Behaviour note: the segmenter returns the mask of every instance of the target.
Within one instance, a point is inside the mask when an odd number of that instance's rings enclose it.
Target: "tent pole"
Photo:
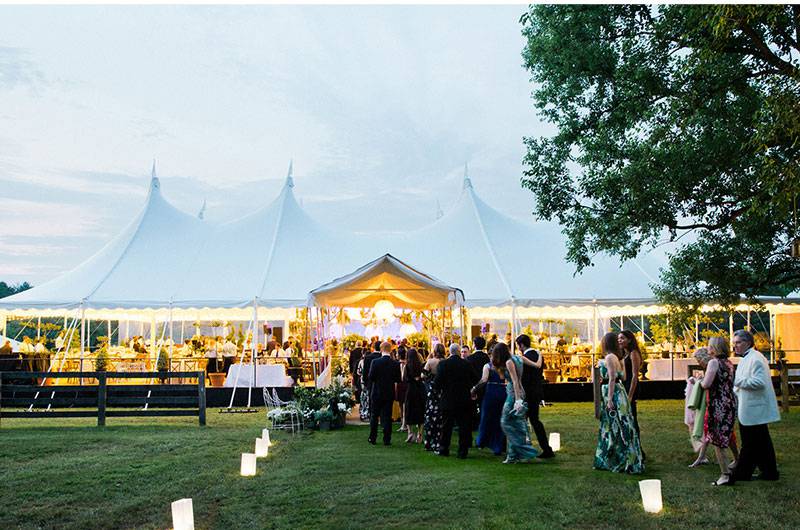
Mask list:
[[[155,368],[157,371],[158,355],[157,341],[156,320],[155,314],[154,310],[151,314],[150,336],[151,344],[151,358],[156,364]]]
[[[80,340],[80,351],[79,372],[83,372],[83,359],[84,355],[85,333],[85,313],[83,300],[80,305],[80,317],[81,321]],[[80,381],[80,385],[83,385],[83,379],[81,376]]]
[[[597,348],[599,343],[599,323],[597,303],[595,298],[593,301],[593,351],[597,352]]]
[[[0,321],[2,325],[2,334],[4,338],[7,337],[7,314],[4,312],[0,317]],[[64,326],[66,329],[66,316],[65,319],[65,326]]]
[[[40,338],[41,336],[41,316],[38,316],[37,321],[37,343]]]
[[[461,344],[462,346],[469,343],[466,342],[466,332],[464,324],[465,322],[464,315],[464,311],[463,309],[460,305],[458,306],[460,318],[461,334]]]
[[[747,330],[750,331],[751,331],[751,307],[752,306],[748,305],[747,312]]]
[[[642,335],[642,340],[643,344],[646,341],[645,336],[644,316],[645,315],[642,315],[644,314],[640,315],[640,328]]]
[[[699,343],[699,319],[698,315],[695,315],[695,345],[697,346]]]
[[[510,339],[511,354],[514,355],[516,354],[516,305],[515,300],[512,296],[511,303],[512,301],[511,308],[511,341]]]
[[[172,301],[170,301],[168,310],[170,311],[168,316],[169,320],[169,332],[170,336],[169,351],[169,355],[170,361],[173,357],[173,347],[174,343],[173,336],[173,314]]]
[[[734,318],[734,314],[733,312],[729,312],[729,344],[732,344],[734,328],[734,324],[733,320]]]
[[[257,373],[256,368],[257,331],[257,324],[258,320],[257,309],[257,297],[255,297],[253,301],[253,330],[251,344],[251,353],[252,375],[251,383],[248,388],[248,399],[247,408],[251,408],[252,389],[256,383],[256,377]]]

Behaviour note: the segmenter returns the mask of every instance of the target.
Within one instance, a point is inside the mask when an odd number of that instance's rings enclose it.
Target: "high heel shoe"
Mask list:
[[[700,465],[704,465],[709,464],[709,460],[706,458],[702,458],[704,459],[697,459],[687,467],[692,468],[699,467]]]
[[[413,443],[415,437],[413,433],[411,435],[410,433],[406,440],[406,443]]]

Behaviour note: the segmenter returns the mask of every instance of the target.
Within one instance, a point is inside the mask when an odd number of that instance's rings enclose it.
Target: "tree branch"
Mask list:
[[[743,21],[740,21],[738,25],[742,31],[749,39],[751,43],[755,46],[757,53],[756,55],[782,72],[791,77],[800,76],[800,71],[793,64],[774,54],[764,42],[753,28]]]

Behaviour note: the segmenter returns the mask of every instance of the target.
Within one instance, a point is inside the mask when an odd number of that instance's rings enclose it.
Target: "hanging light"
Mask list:
[[[257,458],[262,458],[268,456],[268,446],[269,448],[268,442],[261,438],[255,438],[255,454]]]
[[[262,430],[262,439],[266,441],[267,446],[272,446],[272,444],[270,440],[269,429],[265,428],[263,429]]]
[[[550,433],[549,438],[549,444],[551,448],[554,452],[559,451],[561,447],[560,438],[560,433]]]
[[[653,513],[659,513],[663,507],[661,491],[661,481],[657,479],[650,479],[639,481],[640,492],[642,497],[643,508],[646,512]]]
[[[394,312],[395,308],[391,301],[384,299],[382,299],[375,303],[374,312],[377,318],[382,321],[388,321],[394,317]]]
[[[194,530],[193,503],[191,498],[184,498],[171,503],[171,507],[173,524],[173,530]]]
[[[256,455],[253,453],[242,453],[241,458],[241,463],[240,472],[241,476],[254,476],[256,473]]]

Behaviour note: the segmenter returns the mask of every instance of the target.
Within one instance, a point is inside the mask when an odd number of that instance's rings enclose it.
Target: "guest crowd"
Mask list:
[[[490,450],[497,456],[505,455],[504,463],[531,462],[534,458],[549,459],[555,456],[538,413],[543,402],[543,357],[531,345],[530,336],[522,335],[515,338],[516,354],[512,356],[508,343],[492,341],[488,349],[484,337],[474,337],[474,350],[451,343],[449,349],[439,342],[430,352],[406,344],[374,341],[369,349],[360,343],[350,352],[350,365],[362,420],[370,423],[368,443],[377,444],[380,423],[383,445],[391,445],[393,417],[401,417],[400,431],[407,435],[405,442],[423,444],[425,449],[443,457],[449,456],[454,427],[458,433],[457,458],[466,458],[473,443],[473,431],[478,431],[473,445]],[[738,480],[750,480],[756,467],[760,469],[759,480],[777,480],[779,475],[768,425],[780,419],[766,358],[754,348],[753,335],[743,329],[734,333],[733,350],[742,358],[736,370],[730,361],[728,340],[716,336],[694,354],[705,371],[704,378],[687,380],[687,405],[685,417],[698,458],[690,467],[707,463],[706,447],[712,444],[722,473],[713,485],[732,485]],[[635,474],[644,472],[646,456],[641,444],[637,407],[642,356],[634,334],[629,331],[605,334],[601,342],[603,359],[597,364],[602,382],[598,408],[599,428],[593,468]],[[741,450],[739,450],[734,428],[738,416]]]

